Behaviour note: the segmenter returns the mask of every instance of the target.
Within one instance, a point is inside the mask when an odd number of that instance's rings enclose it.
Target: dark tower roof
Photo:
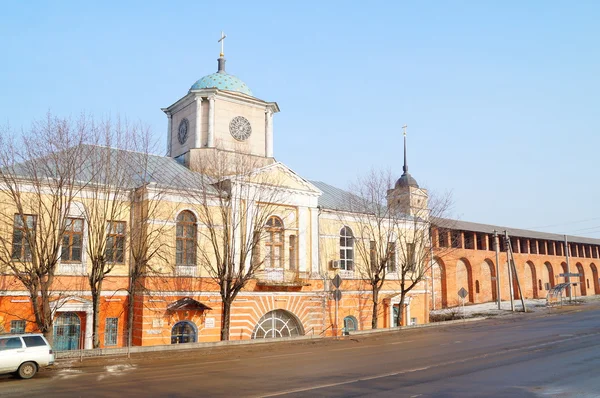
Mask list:
[[[404,158],[403,173],[401,177],[397,181],[394,188],[413,187],[418,188],[419,186],[416,180],[412,177],[408,171],[407,160],[407,150],[406,137],[406,133],[404,133]]]

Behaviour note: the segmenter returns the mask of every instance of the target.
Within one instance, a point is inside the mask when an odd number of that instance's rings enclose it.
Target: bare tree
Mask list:
[[[396,256],[397,234],[396,227],[399,216],[387,206],[386,201],[387,190],[393,183],[391,172],[387,172],[371,170],[367,175],[358,178],[356,182],[351,186],[351,193],[346,196],[347,208],[351,213],[351,219],[354,225],[358,227],[354,241],[356,261],[356,272],[370,285],[372,305],[372,320],[371,325],[372,329],[376,329],[378,324],[379,302],[379,293],[384,284],[389,272],[396,272]]]
[[[130,198],[133,185],[133,171],[128,161],[131,156],[127,150],[130,149],[129,141],[139,126],[129,126],[118,118],[115,124],[107,120],[94,127],[93,145],[88,147],[86,159],[90,182],[85,192],[85,203],[83,216],[87,230],[87,242],[86,246],[90,267],[87,274],[92,301],[93,316],[92,325],[93,348],[98,348],[100,344],[99,332],[100,310],[102,287],[105,280],[117,265],[125,263],[127,250],[125,237],[127,216],[130,210]]]
[[[145,284],[146,277],[151,276],[157,277],[168,274],[172,271],[169,254],[174,246],[164,239],[170,224],[169,212],[165,210],[164,198],[167,194],[172,193],[174,185],[190,183],[189,173],[182,172],[177,175],[167,176],[171,181],[156,181],[155,175],[163,175],[165,170],[159,170],[160,164],[155,161],[163,158],[151,154],[153,146],[148,129],[141,128],[133,131],[136,153],[129,158],[129,166],[132,171],[131,177],[137,186],[129,194],[130,218],[131,228],[129,232],[130,250],[127,319],[127,347],[132,346],[135,329],[134,324],[135,309],[138,304],[138,296],[153,292]]]
[[[432,227],[432,220],[437,220],[448,212],[451,201],[448,194],[438,199],[434,197],[429,199],[429,205],[415,206],[406,197],[400,201],[406,208],[391,205],[388,201],[389,189],[394,186],[395,181],[390,171],[371,170],[368,174],[357,179],[346,196],[346,208],[350,213],[346,215],[341,213],[340,217],[351,220],[357,231],[354,240],[356,260],[356,271],[370,285],[372,304],[372,329],[377,328],[379,314],[380,292],[386,281],[398,281],[400,297],[400,324],[404,323],[403,310],[407,294],[427,278],[431,270],[432,258],[430,231]]]
[[[61,119],[48,114],[45,119],[34,123],[30,131],[19,134],[5,129],[0,137],[0,205],[3,210],[0,214],[0,264],[28,290],[32,310],[37,327],[51,342],[53,329],[53,302],[58,303],[56,292],[61,290],[55,283],[55,277],[61,254],[62,240],[69,221],[69,212],[74,201],[86,184],[80,179],[85,167],[85,148],[82,144],[86,139],[88,123],[84,116],[74,122],[67,119]]]
[[[429,203],[427,208],[413,208],[413,214],[409,216],[398,217],[395,226],[398,238],[397,243],[397,251],[398,255],[397,264],[398,282],[400,287],[399,320],[400,325],[405,324],[404,313],[404,304],[410,291],[423,282],[430,276],[433,265],[433,243],[431,232],[433,228],[441,228],[448,229],[452,228],[453,220],[446,218],[452,206],[451,194],[447,193],[440,196],[429,195]],[[441,249],[447,252],[453,249],[451,244],[450,247]],[[438,256],[441,250],[436,247]]]
[[[221,340],[229,340],[231,307],[238,294],[256,274],[267,258],[284,255],[260,252],[261,241],[266,235],[268,219],[278,208],[284,198],[283,191],[280,187],[279,174],[269,169],[264,160],[237,153],[214,151],[204,155],[199,161],[197,169],[198,175],[195,188],[187,193],[196,204],[199,223],[197,244],[198,262],[218,286],[222,302],[221,315]]]

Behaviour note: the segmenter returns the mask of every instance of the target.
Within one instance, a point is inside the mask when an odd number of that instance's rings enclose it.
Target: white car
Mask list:
[[[13,373],[24,379],[28,379],[34,376],[40,368],[53,365],[55,358],[51,346],[42,334],[21,334],[17,335],[0,335],[0,374]]]

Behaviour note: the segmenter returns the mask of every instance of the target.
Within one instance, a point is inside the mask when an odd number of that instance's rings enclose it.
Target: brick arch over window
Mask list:
[[[580,274],[579,281],[579,294],[583,296],[587,296],[586,276],[584,268],[582,264],[578,262],[576,265],[577,272]],[[577,289],[574,290],[577,291]]]
[[[490,259],[485,259],[480,265],[479,273],[480,289],[479,295],[477,298],[477,302],[488,302],[496,300],[496,284],[494,279],[495,275],[495,267],[493,263]]]
[[[590,266],[592,273],[593,282],[594,290],[594,294],[600,294],[600,284],[598,271],[596,265],[593,263],[591,263]]]
[[[463,287],[469,292],[468,298],[468,302],[474,303],[474,288],[472,268],[470,262],[466,258],[462,258],[457,260],[456,269],[456,285],[457,291],[455,294]]]
[[[435,256],[432,269],[433,274],[432,281],[432,288],[435,293],[435,297],[433,297],[432,302],[432,308],[437,309],[444,308],[448,306],[447,295],[447,286],[446,267],[443,261],[439,258]]]

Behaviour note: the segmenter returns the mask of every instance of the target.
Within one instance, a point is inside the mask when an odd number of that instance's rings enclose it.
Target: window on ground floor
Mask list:
[[[25,333],[26,321],[24,320],[12,320],[10,324],[10,333],[15,334],[21,334]]]
[[[105,346],[112,346],[117,345],[118,327],[118,318],[107,318],[105,328]]]

